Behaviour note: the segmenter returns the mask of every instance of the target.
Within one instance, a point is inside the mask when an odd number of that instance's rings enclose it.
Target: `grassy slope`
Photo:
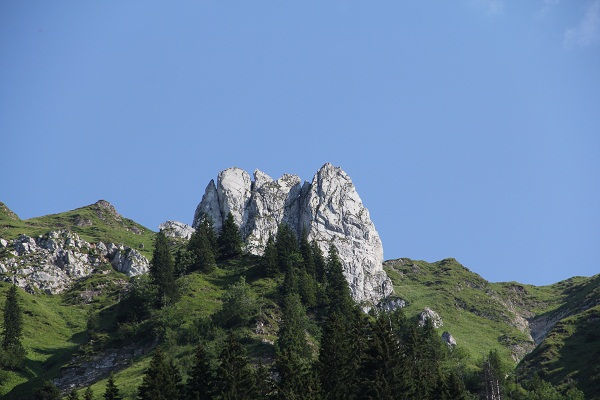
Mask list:
[[[32,236],[40,235],[52,230],[63,229],[68,229],[79,234],[82,239],[91,242],[101,241],[122,244],[139,250],[147,257],[151,256],[154,233],[147,228],[131,220],[114,213],[111,209],[103,206],[98,202],[71,211],[23,220],[20,219],[2,203],[0,203],[0,238],[12,239],[21,234]]]

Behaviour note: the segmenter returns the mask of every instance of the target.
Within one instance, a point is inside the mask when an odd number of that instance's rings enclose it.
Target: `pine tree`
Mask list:
[[[114,382],[114,378],[112,374],[110,374],[108,379],[107,384],[104,395],[103,396],[104,400],[122,400],[122,398],[120,394],[119,395],[119,391]]]
[[[256,389],[255,394],[257,399],[266,399],[271,398],[274,390],[274,383],[269,370],[261,361],[258,365],[255,372]]]
[[[16,285],[12,285],[8,291],[6,296],[6,300],[4,306],[4,322],[2,336],[2,348],[3,352],[2,363],[6,368],[15,368],[21,365],[25,356],[25,351],[21,342],[23,325],[21,309],[18,303],[18,294]]]
[[[318,282],[324,282],[325,278],[325,274],[326,264],[325,259],[322,252],[320,248],[314,239],[311,243],[311,254],[312,254],[315,266],[315,272],[316,278]]]
[[[33,396],[34,400],[60,400],[60,392],[52,382],[46,381],[41,388],[36,391]]]
[[[220,234],[218,240],[220,255],[223,259],[227,259],[234,258],[241,255],[242,241],[238,226],[235,222],[232,214],[229,212],[225,220]]]
[[[216,266],[215,255],[213,247],[208,236],[207,236],[205,227],[201,224],[192,235],[188,244],[188,250],[193,254],[193,261],[191,267],[192,270],[199,270],[208,273],[214,270]]]
[[[165,360],[161,350],[158,347],[154,354],[149,367],[146,371],[142,384],[138,389],[138,400],[175,400],[180,398],[181,390],[181,378],[177,369],[173,363]]]
[[[278,261],[278,257],[277,248],[273,236],[270,236],[267,242],[261,261],[261,265],[262,271],[265,276],[272,277],[276,276],[279,271]]]
[[[174,273],[174,263],[173,258],[170,252],[167,239],[163,232],[159,232],[156,236],[154,252],[149,272],[153,283],[158,289],[158,299],[162,307],[172,300],[173,300],[176,294],[176,287]]]
[[[68,395],[66,398],[66,400],[79,400],[79,396],[76,390],[74,388]]]
[[[313,276],[303,270],[299,272],[298,285],[298,289],[302,299],[303,304],[308,308],[312,308],[316,306],[317,302],[317,285],[315,280]]]
[[[306,322],[306,313],[300,301],[300,296],[296,293],[288,293],[284,299],[283,306],[283,316],[276,344],[276,367],[280,377],[279,391],[286,398],[297,398],[306,391],[306,378],[310,371],[310,349],[307,342],[305,330]]]
[[[186,385],[187,400],[210,400],[214,391],[214,379],[209,357],[208,356],[203,345],[199,344],[196,349],[195,356],[195,362]]]
[[[253,372],[250,366],[244,349],[232,332],[227,337],[225,345],[219,357],[219,366],[216,374],[217,378],[216,385],[219,398],[225,400],[243,400],[255,398],[255,381]]]
[[[327,271],[326,277],[327,281],[326,295],[327,297],[329,312],[336,312],[349,317],[350,315],[354,313],[355,305],[352,299],[347,281],[343,273],[343,267],[336,248],[332,243],[329,249],[329,254],[326,267]]]
[[[93,393],[90,387],[87,387],[86,392],[85,390],[83,400],[93,400]]]

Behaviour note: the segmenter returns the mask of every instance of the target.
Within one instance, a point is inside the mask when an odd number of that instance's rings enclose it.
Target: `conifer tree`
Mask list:
[[[138,400],[172,400],[180,398],[181,390],[181,378],[177,369],[174,364],[166,361],[159,347],[155,351],[149,367],[146,371],[142,384],[138,389]]]
[[[216,265],[214,248],[207,234],[207,229],[205,225],[201,224],[192,235],[188,244],[188,250],[193,254],[193,261],[191,267],[192,270],[197,270],[208,273],[215,269]]]
[[[195,356],[195,362],[186,385],[186,395],[188,400],[210,400],[214,391],[214,379],[209,357],[203,345],[199,344],[196,349]]]
[[[154,252],[149,272],[153,283],[158,289],[158,299],[161,305],[164,306],[176,296],[176,287],[174,275],[174,263],[173,258],[170,252],[167,239],[163,232],[159,232],[156,236]]]
[[[316,277],[315,261],[312,249],[310,244],[308,240],[308,236],[306,231],[307,230],[303,229],[300,241],[299,249],[303,259],[303,263],[304,269],[308,275],[315,279]]]
[[[284,223],[279,225],[276,237],[276,244],[278,256],[278,262],[280,271],[285,273],[289,267],[291,262],[290,255],[293,253],[298,253],[298,244],[296,236],[289,226]]]
[[[286,398],[297,398],[307,390],[307,379],[310,375],[310,349],[307,342],[305,330],[306,320],[306,314],[304,309],[301,304],[299,294],[291,292],[284,297],[282,323],[278,334],[278,338],[276,344],[276,367],[280,377],[279,392]]]
[[[261,399],[267,399],[272,397],[274,389],[274,383],[269,370],[261,361],[255,371],[256,391],[256,398]]]
[[[25,356],[25,351],[21,342],[23,325],[21,309],[18,303],[18,294],[16,285],[12,284],[6,295],[6,300],[4,306],[4,322],[2,336],[2,347],[3,353],[2,362],[6,368],[15,368],[21,365]]]
[[[217,370],[217,375],[216,386],[219,398],[225,400],[243,400],[255,398],[255,380],[253,372],[250,366],[244,349],[232,332],[228,336],[224,347],[219,357],[219,366]]]
[[[87,387],[86,392],[85,390],[83,400],[93,400],[93,393],[90,387]]]
[[[229,259],[241,255],[242,241],[238,226],[235,222],[233,216],[230,211],[225,220],[220,234],[218,240],[220,255],[223,259]]]
[[[76,390],[74,389],[67,395],[66,400],[78,400],[80,399],[78,394]]]
[[[33,395],[34,400],[60,400],[60,393],[56,386],[50,381],[46,381]]]
[[[277,248],[273,236],[270,236],[267,242],[261,261],[261,265],[262,271],[265,276],[272,277],[276,276],[279,271],[278,261],[278,257]]]
[[[299,273],[298,282],[298,286],[299,292],[301,296],[303,304],[308,308],[314,308],[317,304],[317,287],[316,282],[313,276],[308,273],[304,270],[300,270]]]
[[[327,297],[329,312],[337,312],[347,316],[354,313],[355,305],[352,299],[347,281],[343,273],[343,267],[336,248],[332,243],[329,249],[329,254],[326,267],[327,271],[326,277],[327,281],[326,295]]]
[[[325,259],[322,252],[320,248],[314,239],[311,243],[311,254],[312,254],[315,266],[315,272],[316,278],[318,282],[324,282],[325,278],[325,274],[326,264]]]
[[[114,382],[114,378],[111,372],[108,379],[106,388],[103,396],[104,400],[122,400],[122,396],[120,395],[119,391]]]

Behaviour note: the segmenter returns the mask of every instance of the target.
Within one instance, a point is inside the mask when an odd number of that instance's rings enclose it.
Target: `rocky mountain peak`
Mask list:
[[[120,216],[113,205],[109,202],[103,199],[99,200],[95,203],[92,205],[116,217]]]
[[[2,202],[0,202],[0,217],[1,217],[14,220],[19,220],[19,218],[16,213],[15,213]]]
[[[326,163],[317,171],[311,182],[303,182],[297,175],[285,174],[275,180],[261,170],[255,169],[252,182],[249,173],[234,166],[218,173],[217,184],[211,179],[205,190],[204,195],[195,212],[193,227],[197,226],[204,214],[212,219],[216,230],[220,230],[227,215],[231,213],[241,232],[250,253],[261,255],[270,235],[275,235],[280,224],[285,223],[300,235],[303,229],[307,231],[309,240],[315,240],[326,255],[330,244],[334,243],[338,249],[354,299],[360,302],[376,303],[392,292],[392,284],[382,268],[383,248],[378,234],[349,176],[339,167]]]

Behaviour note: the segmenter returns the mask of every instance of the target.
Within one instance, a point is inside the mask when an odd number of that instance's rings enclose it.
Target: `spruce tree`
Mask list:
[[[230,211],[225,220],[221,232],[218,238],[219,249],[221,258],[226,259],[234,258],[241,255],[242,241],[238,226],[235,222],[233,216]]]
[[[293,253],[298,253],[298,244],[296,236],[289,226],[284,223],[279,225],[276,237],[276,244],[278,256],[279,270],[285,273],[289,268],[291,262],[290,255]]]
[[[214,270],[216,266],[215,255],[213,247],[208,236],[207,237],[205,226],[204,228],[201,224],[192,235],[188,244],[188,250],[193,254],[193,261],[191,267],[192,270],[197,270],[208,273]]]
[[[114,378],[111,372],[108,379],[106,388],[103,396],[104,400],[122,400],[122,397],[119,393],[119,391],[114,382]]]
[[[93,400],[93,393],[90,387],[87,387],[86,392],[85,390],[83,400]]]
[[[280,390],[289,398],[294,398],[305,390],[303,381],[303,377],[308,371],[310,356],[310,349],[307,342],[305,330],[306,322],[306,313],[300,301],[300,296],[296,293],[288,293],[284,298],[282,310],[283,311],[282,322],[278,334],[278,338],[276,344],[276,367],[280,376]]]
[[[301,296],[303,304],[308,308],[314,308],[317,304],[317,285],[315,280],[313,276],[308,273],[304,270],[300,271],[299,270],[298,285],[299,292]]]
[[[263,255],[261,259],[261,268],[264,275],[268,277],[272,277],[276,276],[279,271],[278,261],[278,257],[277,248],[273,236],[270,236],[267,242]]]
[[[303,229],[300,241],[299,249],[303,259],[303,263],[304,269],[308,275],[315,279],[316,275],[315,261],[312,249],[310,244],[308,240],[308,236],[305,229]]]
[[[2,362],[6,368],[15,368],[21,365],[25,356],[25,351],[21,342],[23,326],[22,315],[20,307],[18,303],[18,294],[16,285],[13,284],[7,292],[6,299],[4,306],[4,322],[2,336],[2,347],[3,353]]]
[[[181,394],[181,378],[177,369],[173,363],[166,361],[159,347],[155,351],[149,367],[146,371],[142,384],[138,389],[138,400],[170,400],[179,399]]]
[[[51,381],[47,381],[34,393],[33,400],[60,400],[61,396],[59,391],[55,385]]]
[[[203,345],[199,344],[196,349],[195,356],[195,362],[186,385],[186,398],[189,400],[210,400],[214,391],[214,378],[208,355]]]
[[[219,357],[219,366],[217,370],[217,375],[216,386],[219,398],[225,400],[243,400],[255,398],[255,380],[253,372],[250,366],[244,348],[231,331],[228,336],[224,347]]]
[[[170,252],[167,239],[163,232],[160,232],[156,235],[155,246],[149,272],[153,283],[158,288],[158,299],[161,306],[168,304],[176,296],[176,287],[174,273],[174,263],[173,258]]]
[[[314,261],[315,267],[315,272],[316,278],[318,282],[324,282],[325,278],[325,274],[326,264],[325,259],[323,253],[315,240],[311,241],[311,253]]]
[[[80,399],[78,394],[76,390],[74,389],[67,395],[66,400],[78,400]]]
[[[349,317],[354,313],[355,305],[352,299],[348,283],[343,273],[343,267],[336,248],[332,243],[329,248],[329,254],[326,267],[327,271],[326,277],[327,281],[326,295],[327,297],[329,312],[336,312]]]
[[[272,397],[274,389],[274,383],[269,370],[262,362],[259,362],[255,372],[256,389],[255,392],[256,398],[261,399],[267,399]]]

